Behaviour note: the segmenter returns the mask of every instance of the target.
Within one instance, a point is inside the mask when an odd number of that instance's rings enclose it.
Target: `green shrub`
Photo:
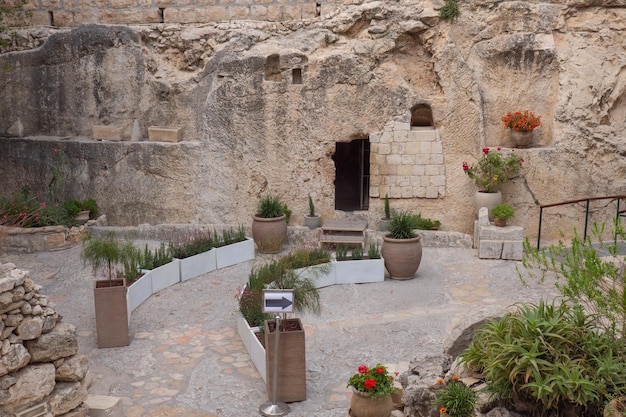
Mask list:
[[[385,196],[384,201],[384,211],[385,217],[383,218],[387,220],[391,218],[391,213],[389,199],[388,192]]]
[[[309,214],[310,217],[314,217],[315,215],[315,210],[314,203],[310,194],[308,196]]]
[[[84,200],[80,203],[82,210],[86,210],[90,211],[90,217],[92,218],[96,218],[99,214],[99,208],[95,199],[91,198]]]
[[[267,194],[260,199],[257,208],[257,216],[264,218],[274,218],[279,217],[285,214],[285,209],[286,205],[281,201],[280,197],[271,194]]]
[[[81,208],[81,204],[78,200],[72,199],[63,203],[63,207],[69,216],[74,217],[82,210]]]
[[[491,211],[491,213],[495,219],[496,218],[503,220],[509,220],[513,218],[514,216],[514,210],[512,206],[502,203],[504,204],[499,204],[494,207]]]
[[[379,245],[373,242],[370,242],[368,250],[368,258],[371,259],[380,259],[381,257]]]
[[[417,214],[416,217],[416,229],[423,230],[432,230],[432,229],[440,227],[441,223],[439,220],[435,220],[421,217],[421,214]]]
[[[363,259],[363,250],[362,246],[358,245],[354,247],[351,252],[351,259],[355,260],[359,260]]]
[[[452,22],[456,20],[460,14],[460,11],[457,0],[445,0],[445,5],[442,7],[434,10],[440,11],[439,12],[440,17],[445,21],[450,21]]]
[[[346,246],[342,245],[337,245],[335,252],[336,254],[336,260],[339,261],[343,261],[348,259],[348,249]]]
[[[418,217],[415,215],[405,211],[401,211],[399,212],[393,212],[391,219],[391,223],[389,227],[389,237],[396,239],[409,239],[414,237],[417,235],[412,230],[417,229],[418,223]]]
[[[578,409],[579,414],[601,410],[608,395],[626,392],[626,363],[623,359],[624,348],[622,343],[616,341],[606,333],[601,332],[595,316],[586,314],[583,309],[563,303],[557,305],[541,302],[537,304],[520,304],[517,312],[506,314],[502,319],[493,321],[476,331],[468,349],[461,354],[461,361],[472,371],[481,372],[487,386],[486,390],[505,403],[523,402],[532,406],[534,415],[543,415],[568,408]]]
[[[440,408],[440,414],[445,413],[451,417],[468,417],[475,416],[475,408],[477,396],[475,392],[464,383],[455,379],[452,379],[446,383],[442,383],[435,393],[435,397],[434,404]]]

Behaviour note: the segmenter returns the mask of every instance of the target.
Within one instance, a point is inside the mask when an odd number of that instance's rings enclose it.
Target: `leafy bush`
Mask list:
[[[504,204],[499,204],[494,207],[493,208],[491,212],[491,213],[495,219],[496,218],[503,220],[509,220],[513,218],[514,216],[514,210],[512,206],[502,203]]]
[[[592,415],[601,410],[608,395],[626,392],[626,364],[623,359],[624,347],[609,335],[598,330],[597,317],[585,314],[584,310],[564,303],[557,305],[541,302],[537,304],[520,304],[517,312],[506,314],[502,319],[492,321],[476,332],[468,349],[461,354],[461,362],[466,364],[470,370],[481,372],[487,385],[486,390],[494,394],[503,402],[532,408],[532,413],[539,415],[566,409],[575,409],[579,415]]]
[[[435,393],[435,397],[434,404],[440,407],[440,415],[445,413],[451,417],[470,417],[475,415],[475,408],[477,396],[475,392],[463,382],[459,381],[457,377],[454,377],[446,383],[440,380],[441,385]]]
[[[418,217],[411,213],[404,211],[394,212],[391,218],[391,223],[389,227],[389,237],[396,239],[408,239],[412,238],[416,236],[413,230],[417,229],[418,223]]]
[[[286,214],[284,208],[286,207],[278,196],[270,194],[267,194],[260,199],[257,208],[257,216],[264,218],[274,218],[282,216],[284,214]]]

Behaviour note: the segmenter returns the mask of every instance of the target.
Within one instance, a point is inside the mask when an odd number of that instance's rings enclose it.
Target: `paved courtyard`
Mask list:
[[[258,406],[267,401],[265,386],[238,336],[236,328],[237,306],[236,293],[246,281],[250,268],[271,259],[271,255],[258,255],[253,261],[216,271],[173,286],[151,297],[133,313],[131,324],[131,345],[123,348],[96,349],[92,272],[80,263],[81,245],[69,249],[51,252],[0,255],[0,262],[14,262],[19,269],[28,270],[66,322],[77,326],[80,352],[88,355],[93,382],[89,394],[119,397],[125,417],[229,417],[258,416]],[[399,372],[406,371],[411,360],[421,352],[440,352],[453,329],[485,317],[499,315],[515,302],[535,300],[556,293],[551,284],[523,286],[515,270],[521,262],[496,260],[480,260],[473,249],[424,247],[422,263],[414,279],[406,281],[387,280],[379,283],[338,285],[320,289],[322,311],[320,316],[308,315],[300,316],[306,328],[307,401],[291,404],[290,417],[346,417],[351,393],[346,387],[346,382],[360,364],[386,363]]]

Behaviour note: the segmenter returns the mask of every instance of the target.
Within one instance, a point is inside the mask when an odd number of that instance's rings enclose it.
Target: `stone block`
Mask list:
[[[123,417],[121,402],[121,398],[117,397],[100,395],[88,395],[85,403],[89,408],[89,417]]]
[[[503,245],[501,258],[508,260],[522,260],[523,256],[523,243],[520,239],[520,241],[504,241]]]
[[[111,126],[94,125],[92,128],[92,133],[93,139],[98,140],[102,140],[119,141],[123,140],[122,131],[123,129]]]
[[[152,141],[174,142],[178,142],[181,140],[182,134],[181,128],[171,128],[155,126],[148,127],[148,132],[149,140]]]
[[[490,224],[490,225],[481,227],[479,234],[479,239],[482,240],[517,241],[522,241],[524,238],[524,228],[519,226],[508,226],[500,227]]]
[[[207,20],[210,21],[219,21],[227,19],[227,11],[225,7],[221,7],[215,6],[216,7],[211,7],[208,11],[207,16]]]
[[[484,240],[479,240],[478,249],[478,257],[481,259],[500,259],[502,254],[503,243],[502,241]]]

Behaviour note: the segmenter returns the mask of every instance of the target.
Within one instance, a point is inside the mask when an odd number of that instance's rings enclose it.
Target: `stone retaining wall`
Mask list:
[[[24,228],[18,227],[10,227],[0,226],[0,250],[12,252],[29,252],[45,251],[63,249],[82,240],[87,236],[88,232],[87,226],[83,225],[78,227],[53,226]]]
[[[22,26],[42,26],[73,27],[83,24],[93,23],[112,24],[196,23],[239,20],[278,21],[311,19],[330,12],[343,2],[324,2],[313,0],[109,0],[95,0],[76,2],[53,0],[27,0],[26,8],[32,13],[23,19],[11,23]]]
[[[0,264],[0,417],[12,417],[33,409],[29,415],[40,416],[86,417],[88,409],[83,403],[87,396],[87,391],[90,381],[88,374],[88,361],[86,356],[78,353],[78,344],[74,326],[61,322],[62,318],[49,303],[45,295],[40,294],[41,287],[30,279],[27,272],[17,269],[14,264]]]

